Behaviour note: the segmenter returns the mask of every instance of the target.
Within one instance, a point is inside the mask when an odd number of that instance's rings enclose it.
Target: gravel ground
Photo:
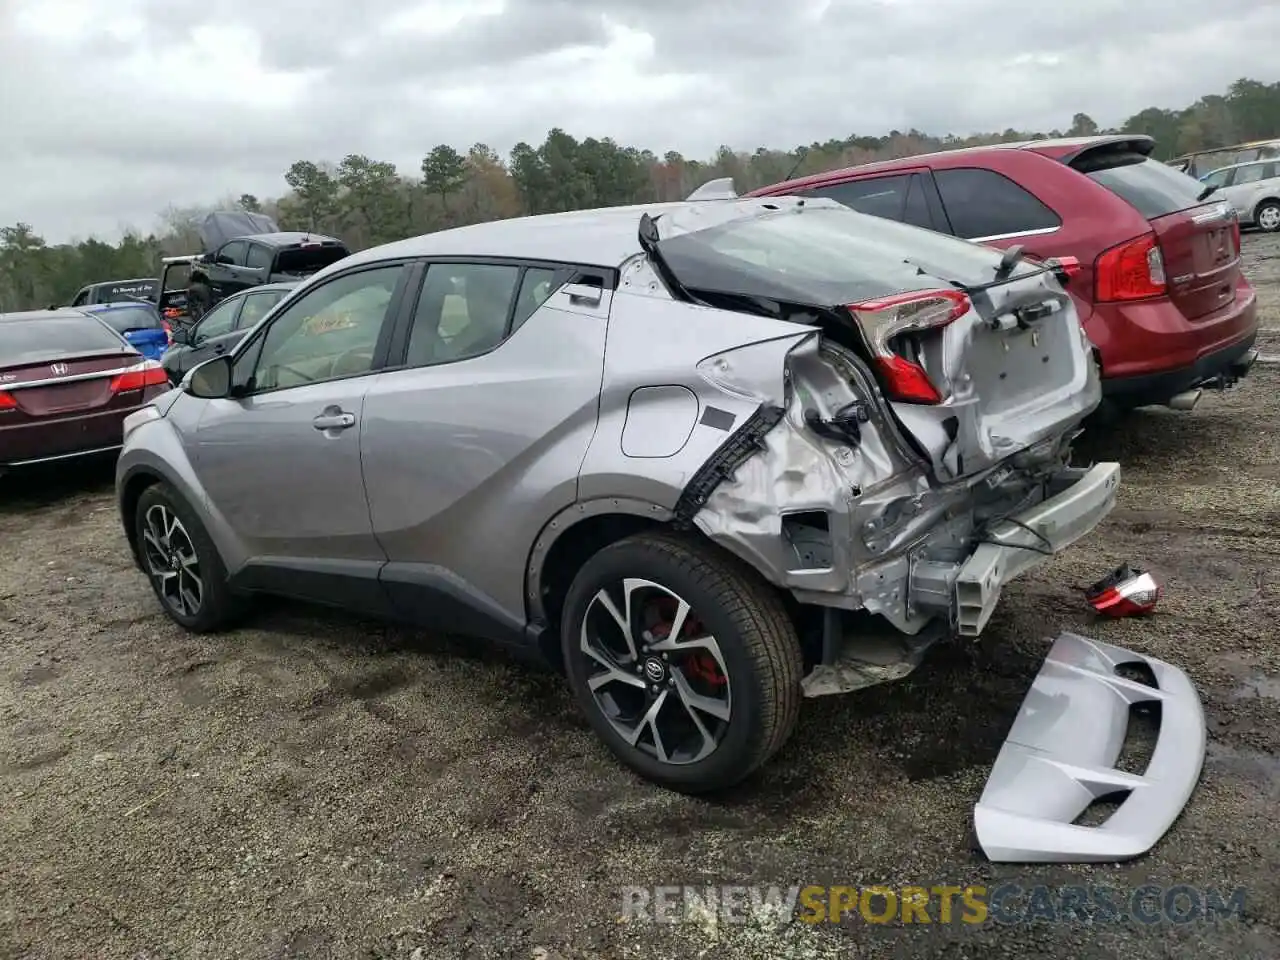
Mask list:
[[[1121,432],[1089,438],[1087,456],[1124,462],[1121,503],[1103,529],[1012,589],[982,643],[941,646],[908,681],[853,695],[810,702],[786,752],[730,800],[694,800],[651,788],[614,763],[580,718],[560,680],[444,637],[399,630],[287,605],[268,606],[243,629],[211,639],[187,636],[162,617],[141,575],[130,566],[112,503],[109,468],[0,487],[0,956],[67,958],[671,958],[964,957],[968,956],[1273,958],[1280,954],[1280,839],[1274,826],[1280,787],[1280,636],[1274,617],[1280,595],[1280,366],[1260,366],[1240,389],[1207,397],[1193,413],[1142,412]],[[1184,816],[1150,855],[1126,865],[1058,868],[990,866],[970,852],[969,811],[1053,632],[1075,629],[1170,660],[1188,670],[1204,696],[1212,741],[1203,779]],[[1041,923],[1017,925],[639,925],[618,922],[622,886],[659,884],[1006,883],[1186,884],[1248,890],[1243,920],[1211,925]],[[1155,570],[1168,586],[1159,614],[1150,620],[1092,624],[1077,589],[1126,559]],[[1270,331],[1263,352],[1280,355],[1280,237],[1247,237],[1246,252]]]

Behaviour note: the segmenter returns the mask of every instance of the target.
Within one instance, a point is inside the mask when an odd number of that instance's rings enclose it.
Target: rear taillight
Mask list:
[[[17,402],[11,393],[0,391],[0,411],[11,410],[17,408]]]
[[[1241,227],[1238,217],[1233,217],[1231,227],[1233,246],[1233,254],[1239,256],[1242,250]]]
[[[111,382],[111,392],[117,393],[140,390],[152,386],[163,386],[168,384],[168,378],[165,370],[159,363],[149,360],[131,367],[125,372],[114,377]]]
[[[1099,302],[1131,301],[1163,296],[1168,291],[1162,254],[1154,232],[1108,249],[1099,255],[1095,262],[1095,299]]]
[[[894,401],[922,404],[939,404],[943,398],[923,367],[911,356],[901,352],[908,344],[905,338],[912,334],[938,330],[948,325],[966,313],[972,307],[969,298],[962,292],[950,289],[912,292],[886,298],[855,303],[848,306],[870,344],[874,361],[887,396]]]

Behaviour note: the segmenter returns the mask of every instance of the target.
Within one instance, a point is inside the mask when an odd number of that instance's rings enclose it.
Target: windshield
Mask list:
[[[984,246],[840,207],[792,210],[733,220],[720,225],[659,241],[659,252],[683,285],[691,289],[758,297],[822,306],[842,305],[917,289],[931,289],[952,281],[971,285],[993,281],[1002,254]]]
[[[161,329],[163,325],[159,316],[152,307],[143,305],[135,306],[119,306],[104,310],[90,311],[118,332],[123,333],[130,330],[149,329]]]
[[[82,319],[66,318],[43,318],[19,321],[0,321],[0,366],[21,365],[38,362],[52,357],[94,353],[114,349],[124,353],[130,349],[100,323],[90,316]]]

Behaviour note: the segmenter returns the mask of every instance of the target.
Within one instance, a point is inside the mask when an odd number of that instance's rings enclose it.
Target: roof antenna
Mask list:
[[[807,147],[797,147],[798,158],[792,168],[783,179],[783,182],[790,181],[806,159],[809,151]]]

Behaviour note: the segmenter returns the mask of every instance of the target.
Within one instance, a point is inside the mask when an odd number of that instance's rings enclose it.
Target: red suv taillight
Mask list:
[[[909,334],[940,330],[966,313],[972,307],[969,298],[962,292],[948,289],[912,292],[875,300],[863,301],[848,306],[870,344],[874,361],[887,397],[894,401],[922,404],[939,404],[943,398],[923,367],[915,360],[898,351],[904,344],[895,342]]]
[[[1240,256],[1242,249],[1241,228],[1238,216],[1232,218],[1232,229],[1233,251],[1236,256]]]
[[[158,362],[148,360],[129,369],[113,378],[110,385],[112,393],[116,393],[140,390],[152,386],[163,386],[168,384],[168,378],[165,370]]]
[[[1163,296],[1168,292],[1162,254],[1154,233],[1149,233],[1101,252],[1095,262],[1095,298],[1097,302],[1131,301]]]

